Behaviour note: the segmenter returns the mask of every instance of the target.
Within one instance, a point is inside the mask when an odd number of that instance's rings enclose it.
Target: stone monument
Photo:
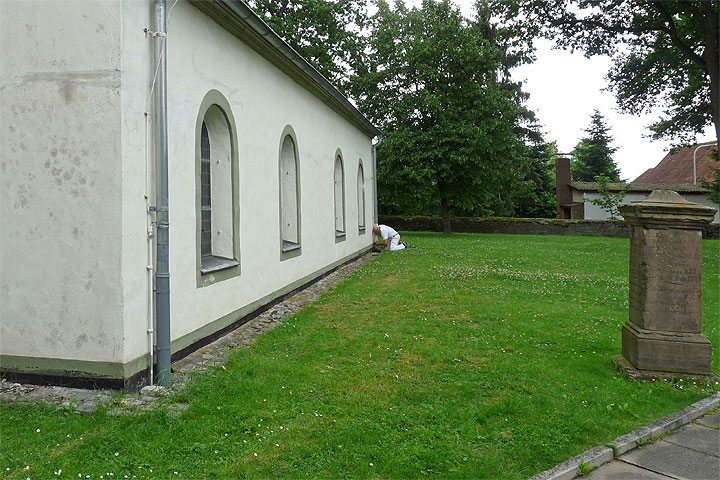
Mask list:
[[[653,372],[671,372],[700,375],[712,375],[711,364],[712,351],[711,344],[702,332],[702,300],[701,296],[702,260],[702,231],[713,218],[716,209],[687,201],[674,191],[656,190],[644,199],[619,206],[620,212],[630,227],[629,321],[622,326],[622,355],[636,371],[628,375],[632,378],[654,378]]]

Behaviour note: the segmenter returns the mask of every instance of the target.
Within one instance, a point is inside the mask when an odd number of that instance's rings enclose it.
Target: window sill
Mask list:
[[[282,242],[282,251],[283,253],[301,249],[299,248],[302,246],[298,243],[297,243],[284,240]]]
[[[346,232],[342,231],[337,231],[336,229],[335,236],[337,238],[341,238],[346,236]]]
[[[204,275],[205,274],[211,273],[235,267],[239,265],[239,262],[237,260],[216,256],[205,256],[201,258],[201,266],[200,273]]]
[[[364,234],[366,229],[364,226],[360,226],[359,229],[359,234]]]

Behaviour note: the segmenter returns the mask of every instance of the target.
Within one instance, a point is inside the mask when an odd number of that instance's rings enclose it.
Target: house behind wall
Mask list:
[[[598,182],[571,182],[570,159],[560,157],[556,162],[556,187],[558,218],[565,219],[573,219],[604,220],[610,218],[610,213],[592,201],[601,199]],[[626,194],[621,203],[627,203],[644,199],[648,195],[654,190],[671,190],[677,192],[689,201],[718,209],[718,205],[707,198],[707,190],[700,186],[691,184],[667,183],[639,183],[633,182],[628,184],[622,183],[610,183],[606,186],[610,192],[616,194],[626,189]],[[716,212],[713,222],[717,223],[720,219],[720,213]]]
[[[151,358],[152,300],[152,215],[154,171],[152,123],[153,38],[143,30],[153,28],[153,2],[111,0],[102,2],[0,2],[0,145],[2,161],[0,272],[0,371],[7,377],[43,382],[135,387],[148,381]],[[366,251],[373,241],[364,219],[372,218],[373,190],[372,138],[381,133],[303,60],[299,58],[240,1],[178,2],[169,15],[167,40],[168,96],[171,339],[173,356],[185,354],[284,295]],[[343,186],[335,186],[339,161]],[[343,225],[337,222],[338,206],[342,208]]]
[[[688,201],[717,209],[718,205],[708,199],[704,188],[690,184],[608,184],[608,189],[615,194],[625,187],[629,188],[620,204],[624,204],[642,200],[655,190],[668,190],[677,192]],[[574,182],[570,184],[573,191],[573,197],[576,202],[583,204],[584,219],[593,219],[604,220],[610,217],[609,213],[599,205],[592,204],[592,200],[600,199],[601,195],[598,191],[598,184],[594,182]],[[713,222],[718,223],[718,212],[716,212]]]

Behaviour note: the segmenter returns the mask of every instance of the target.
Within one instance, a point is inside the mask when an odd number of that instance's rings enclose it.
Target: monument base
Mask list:
[[[712,374],[711,364],[712,348],[708,339],[701,333],[672,332],[642,329],[631,322],[626,322],[622,328],[622,355],[637,369],[664,372],[669,372],[704,375]]]
[[[628,379],[635,381],[652,381],[663,380],[672,381],[680,378],[686,381],[694,381],[700,383],[714,383],[720,381],[720,376],[714,373],[703,375],[695,375],[678,373],[636,369],[623,355],[617,354],[612,357],[612,359],[618,369],[623,372]]]

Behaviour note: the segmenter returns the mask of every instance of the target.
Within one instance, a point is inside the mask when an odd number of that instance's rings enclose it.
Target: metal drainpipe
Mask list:
[[[709,142],[711,143],[702,144],[696,147],[693,154],[693,181],[694,185],[697,185],[696,162],[696,153],[698,149],[708,146],[716,145],[718,143],[716,142]]]
[[[167,129],[167,80],[166,43],[166,0],[155,0],[155,16],[157,36],[155,38],[155,60],[159,63],[155,96],[155,134],[157,173],[157,181],[156,216],[157,222],[156,287],[156,321],[158,374],[157,383],[162,386],[169,385],[171,378],[170,325],[170,284],[169,261],[169,222],[168,199],[168,152]]]
[[[373,192],[374,194],[374,216],[373,227],[379,224],[378,204],[377,185],[377,163],[376,150],[377,146],[381,145],[383,138],[382,136],[377,136],[377,142],[372,145],[373,174],[374,188]]]

